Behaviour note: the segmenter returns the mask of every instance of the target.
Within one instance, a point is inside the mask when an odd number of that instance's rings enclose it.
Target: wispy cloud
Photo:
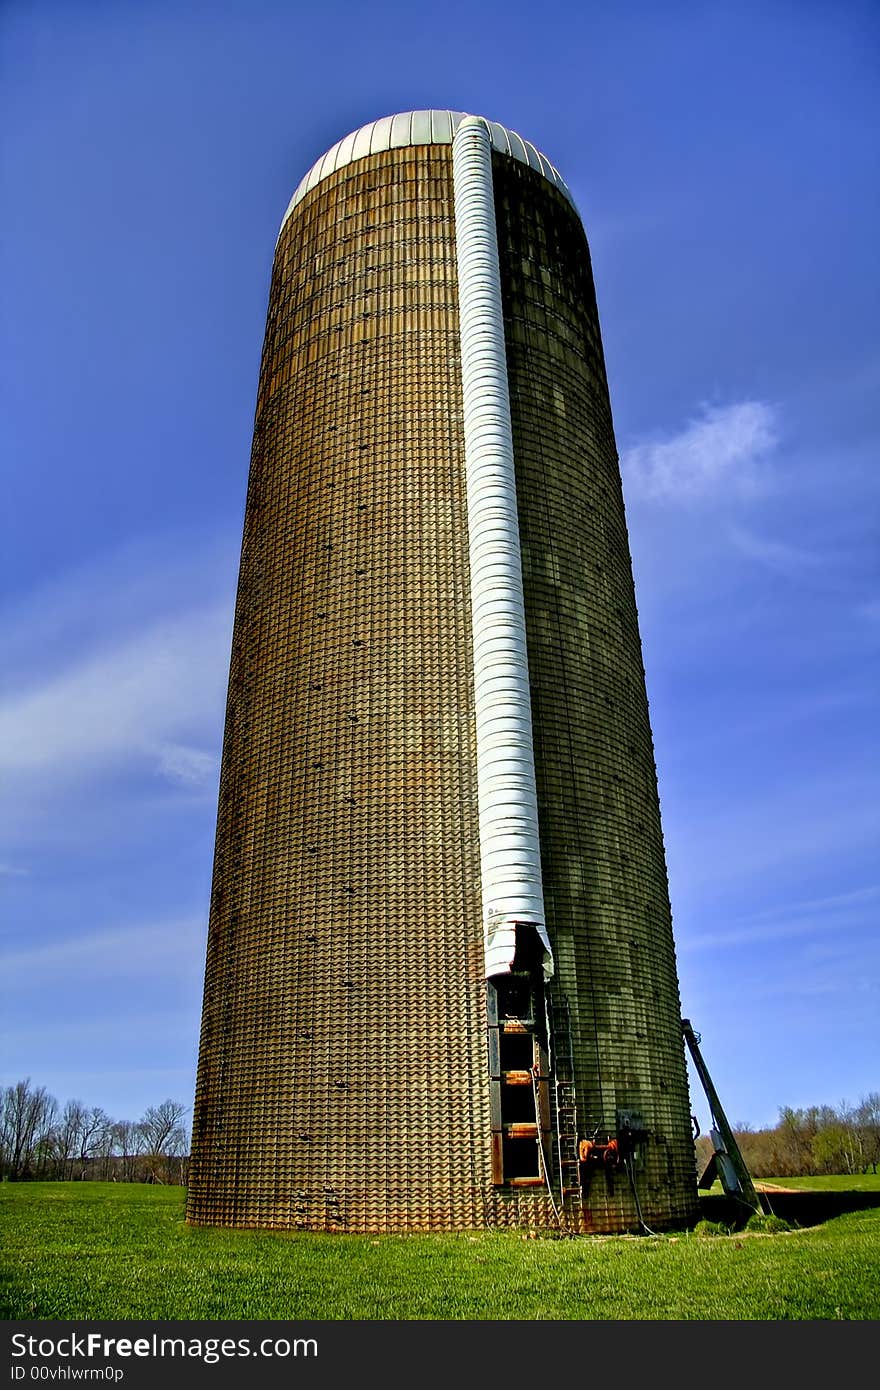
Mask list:
[[[728,926],[712,932],[687,934],[681,939],[680,948],[684,952],[721,949],[745,946],[767,946],[774,942],[833,934],[835,954],[841,950],[840,933],[846,932],[859,937],[871,930],[879,888],[873,885],[864,888],[823,898],[778,905],[771,909],[734,921]]]
[[[155,625],[161,619],[223,603],[232,611],[237,563],[237,539],[222,533],[147,536],[110,549],[48,579],[27,592],[0,596],[0,635],[4,657],[0,670],[0,689],[4,694],[21,693],[96,651],[118,647],[128,637]]]
[[[620,462],[628,497],[674,503],[689,503],[710,500],[719,496],[754,492],[760,487],[762,476],[761,464],[777,445],[778,427],[775,409],[765,402],[746,400],[723,407],[707,406],[676,435],[670,438],[641,442],[624,451]]]
[[[168,744],[159,750],[158,771],[173,782],[192,788],[201,788],[213,783],[219,768],[219,762],[217,757],[200,749],[179,744]]]
[[[104,862],[166,820],[172,800],[181,814],[186,803],[209,800],[216,791],[233,616],[235,557],[221,538],[189,537],[154,538],[95,558],[88,566],[55,577],[51,583],[5,602],[0,612],[0,645],[7,657],[0,682],[0,828],[6,888],[26,882],[18,866],[29,866],[35,884],[46,884],[46,855],[51,855],[50,882],[65,853],[99,853]]]
[[[214,736],[221,713],[228,659],[230,612],[219,604],[158,621],[126,635],[110,648],[88,651],[35,684],[0,701],[0,767],[7,778],[17,773],[60,781],[144,761],[167,778],[188,784],[203,783],[214,773],[215,756],[197,745],[208,729]]]
[[[45,988],[51,978],[62,978],[68,985],[82,978],[92,982],[96,978],[141,979],[145,976],[178,976],[182,974],[181,958],[197,960],[199,953],[195,948],[201,946],[206,921],[193,917],[153,922],[140,922],[28,946],[17,951],[7,952],[4,957],[4,983],[7,988],[32,987]]]
[[[791,903],[777,904],[750,915],[748,921],[759,922],[793,913],[808,915],[820,914],[845,908],[858,907],[880,898],[880,884],[870,884],[863,887],[836,894],[802,900]]]
[[[825,562],[824,557],[813,552],[777,539],[759,535],[752,530],[739,526],[729,528],[730,538],[737,550],[744,556],[783,576],[794,577],[822,566]]]

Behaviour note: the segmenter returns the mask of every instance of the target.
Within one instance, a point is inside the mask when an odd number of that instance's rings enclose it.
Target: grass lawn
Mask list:
[[[760,1178],[753,1179],[758,1187],[764,1182],[769,1187],[777,1187],[808,1191],[854,1192],[859,1191],[880,1193],[880,1173],[874,1173],[853,1175],[823,1175],[811,1176]],[[723,1192],[722,1183],[716,1179],[709,1190],[711,1194],[717,1195]]]
[[[251,1232],[188,1228],[184,1222],[184,1192],[178,1187],[85,1183],[0,1184],[0,1314],[7,1319],[312,1320],[652,1319],[705,1320],[877,1319],[880,1315],[880,1209],[849,1214],[807,1230],[770,1235],[697,1236],[537,1238],[499,1231],[455,1235],[361,1236]]]
[[[783,1187],[787,1187],[799,1190],[824,1191],[855,1191],[880,1192],[880,1173],[875,1174],[843,1175],[832,1175],[801,1177],[784,1177],[769,1179],[766,1182]]]

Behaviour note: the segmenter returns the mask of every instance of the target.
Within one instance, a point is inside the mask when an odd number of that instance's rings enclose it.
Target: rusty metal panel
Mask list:
[[[538,1132],[538,1127],[536,1123],[522,1122],[520,1123],[510,1123],[504,1127],[506,1137],[513,1140],[522,1139],[527,1139],[536,1140]]]

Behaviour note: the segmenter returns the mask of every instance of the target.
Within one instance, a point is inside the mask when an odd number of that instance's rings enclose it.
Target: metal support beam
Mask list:
[[[699,1048],[699,1038],[688,1019],[682,1019],[682,1031],[708,1100],[713,1121],[713,1141],[718,1172],[723,1186],[729,1196],[734,1196],[758,1212],[762,1212],[762,1205],[747,1167],[735,1139]]]

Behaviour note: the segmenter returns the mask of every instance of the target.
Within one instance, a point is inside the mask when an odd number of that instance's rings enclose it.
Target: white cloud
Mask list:
[[[219,766],[217,757],[194,747],[177,744],[167,744],[159,750],[158,771],[170,780],[192,788],[204,787],[213,783]]]
[[[767,403],[748,400],[723,407],[706,407],[674,437],[664,440],[639,443],[623,452],[621,466],[628,497],[672,502],[687,503],[733,494],[741,495],[756,491],[761,485],[761,462],[776,446],[778,435],[775,410]]]
[[[214,765],[213,757],[193,746],[193,735],[208,733],[213,740],[222,717],[222,703],[228,664],[230,614],[225,606],[215,605],[156,622],[119,640],[112,648],[89,652],[32,686],[0,701],[0,766],[6,778],[15,774],[38,775],[56,782],[146,759],[176,781],[205,780]]]

